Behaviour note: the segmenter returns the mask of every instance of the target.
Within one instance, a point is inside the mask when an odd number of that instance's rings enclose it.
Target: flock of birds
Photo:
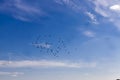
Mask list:
[[[54,37],[50,35],[41,35],[43,36],[39,35],[32,44],[32,46],[33,46],[39,50],[40,50],[40,53],[47,53],[47,55],[58,57],[59,57],[61,53],[68,54],[70,54],[70,50],[69,52],[68,48],[66,44],[68,43],[66,41],[59,37],[58,39],[58,37]],[[21,56],[23,60],[24,59],[30,59],[31,60],[35,58],[33,57],[28,56],[30,57],[28,57],[23,54],[17,53],[18,54],[12,53],[8,53],[9,64],[10,62],[11,64],[11,61],[15,59],[16,60],[21,60]]]
[[[59,38],[52,37],[51,35],[41,35],[43,36],[39,35],[36,39],[35,42],[34,42],[31,44],[40,50],[40,52],[45,52],[54,56],[58,57],[60,52],[64,52],[65,53],[70,54],[70,51],[68,51],[67,46],[65,40],[63,40],[63,39],[59,37]]]

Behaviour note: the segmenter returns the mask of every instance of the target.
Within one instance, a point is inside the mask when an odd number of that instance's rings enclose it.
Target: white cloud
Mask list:
[[[118,0],[108,0],[110,1],[106,0],[93,0],[95,1],[91,0],[91,1],[95,6],[94,10],[99,14],[105,18],[107,20],[109,21],[107,22],[111,22],[118,28],[116,29],[120,30],[120,18],[119,20],[120,16],[120,5],[117,4],[120,4],[120,1]]]
[[[95,37],[95,33],[91,31],[84,31],[83,34],[88,37]]]
[[[55,67],[59,67],[74,68],[92,68],[96,67],[96,63],[94,62],[88,63],[84,62],[76,63],[67,62],[57,61],[50,61],[44,60],[34,61],[28,60],[24,60],[22,61],[0,61],[0,68],[29,68],[27,67],[36,68],[42,68],[46,67],[44,68]]]
[[[111,6],[110,8],[111,10],[120,11],[120,5],[116,5],[118,4]]]
[[[90,18],[92,22],[92,23],[97,24],[98,24],[98,22],[95,15],[90,12],[86,12],[86,13]]]
[[[12,15],[14,18],[24,21],[31,21],[33,19],[37,18],[39,16],[43,15],[43,12],[39,7],[31,5],[27,3],[23,0],[8,0],[6,1],[4,0],[4,4],[3,2],[0,7],[0,11],[7,12],[7,13]]]
[[[20,75],[23,75],[25,73],[21,72],[0,72],[0,75],[5,76],[11,76],[16,77]]]

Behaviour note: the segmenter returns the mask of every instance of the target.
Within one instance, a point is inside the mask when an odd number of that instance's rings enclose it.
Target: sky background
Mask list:
[[[120,0],[0,0],[0,79],[3,80],[114,80],[120,77]],[[65,42],[66,49],[60,44],[59,48],[63,48],[56,53],[57,57],[49,52],[45,52],[49,49],[57,50],[56,49],[59,39],[61,39]],[[37,39],[38,43],[42,47],[45,49],[41,51],[42,50],[34,45]],[[48,41],[48,46],[44,44]]]

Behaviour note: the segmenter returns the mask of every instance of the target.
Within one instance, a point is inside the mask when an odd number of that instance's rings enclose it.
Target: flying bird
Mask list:
[[[45,52],[49,54],[49,53],[54,56],[58,57],[58,53],[59,55],[60,51],[64,51],[65,53],[70,54],[70,51],[68,51],[64,40],[61,38],[53,38],[50,34],[48,35],[41,35],[43,36],[40,35],[37,37],[35,42],[31,44],[34,46],[39,49],[40,49],[40,52],[44,51]],[[53,39],[55,40],[55,42],[50,40]]]

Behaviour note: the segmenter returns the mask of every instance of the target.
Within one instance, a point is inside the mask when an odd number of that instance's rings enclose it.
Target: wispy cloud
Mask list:
[[[55,0],[55,2],[61,5],[67,6],[67,7],[72,9],[72,10],[76,12],[85,14],[86,15],[90,18],[92,23],[94,24],[98,24],[98,22],[96,16],[90,12],[89,12],[85,6],[83,6],[79,0]]]
[[[21,72],[0,72],[0,75],[5,76],[9,76],[16,77],[20,75],[23,75],[25,73]]]
[[[87,30],[88,31],[84,31],[83,34],[84,35],[88,37],[95,37],[95,33],[93,31]]]
[[[98,24],[98,22],[95,15],[90,12],[86,12],[86,13],[88,16],[89,17],[90,17],[92,23],[97,24]]]
[[[116,1],[112,0],[107,1],[109,0],[93,0],[95,1],[91,0],[91,1],[95,6],[94,10],[99,14],[104,17],[104,18],[110,22],[111,22],[116,26],[119,31],[120,29],[120,19],[119,21],[120,15],[119,16],[120,13],[120,4],[119,6],[120,2],[119,0],[114,0]]]
[[[73,0],[54,0],[55,2],[61,5],[64,5],[72,9],[77,12],[79,12],[81,10],[81,6],[78,4],[76,4],[80,2],[76,0],[77,1]]]
[[[75,63],[68,62],[56,61],[40,60],[38,61],[24,60],[22,61],[0,61],[0,68],[26,68],[30,67],[33,68],[42,68],[46,67],[44,68],[57,67],[63,67],[66,68],[64,67],[69,68],[92,68],[96,67],[96,63],[94,62],[89,63],[85,62]]]
[[[31,21],[33,19],[37,18],[39,16],[43,15],[43,11],[39,8],[41,7],[34,6],[27,3],[23,0],[9,0],[5,1],[5,0],[4,1],[2,4],[1,2],[0,11],[7,12],[7,13],[12,15],[14,18],[24,21]]]

